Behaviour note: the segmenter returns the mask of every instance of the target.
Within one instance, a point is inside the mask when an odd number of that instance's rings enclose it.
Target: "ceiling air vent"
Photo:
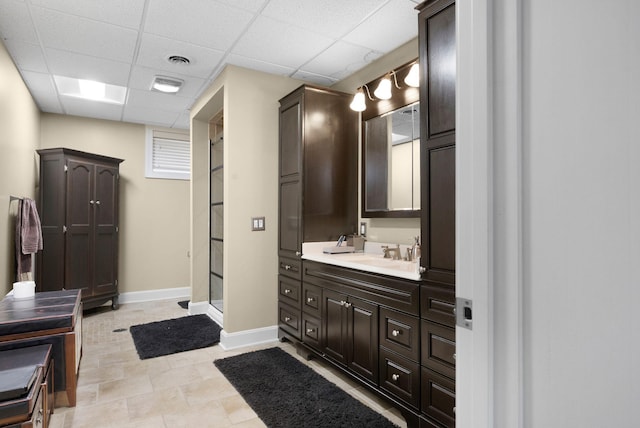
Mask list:
[[[187,58],[179,55],[172,55],[167,58],[167,59],[171,64],[180,65],[189,65],[191,61]]]

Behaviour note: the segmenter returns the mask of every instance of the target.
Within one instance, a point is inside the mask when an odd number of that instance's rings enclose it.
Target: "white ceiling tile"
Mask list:
[[[18,40],[33,43],[38,43],[38,39],[37,34],[34,28],[30,13],[27,5],[23,1],[9,0],[0,0],[0,34],[3,39]]]
[[[344,37],[344,40],[359,45],[383,52],[388,52],[411,40],[417,36],[418,20],[418,12],[414,9],[415,5],[411,0],[391,0],[386,5]]]
[[[185,3],[172,0],[150,0],[144,26],[144,32],[154,34],[173,39],[215,49],[226,50],[232,45],[253,17],[252,13],[242,10],[211,0],[193,0],[189,2],[188,12],[185,12]]]
[[[323,76],[299,70],[295,73],[292,77],[296,79],[305,81],[319,85],[324,86],[330,86],[334,84],[338,80],[325,76]]]
[[[57,96],[52,96],[40,94],[37,98],[37,104],[41,112],[51,113],[64,114],[64,112],[60,104],[59,100]]]
[[[141,23],[145,0],[37,0],[30,0],[30,3],[39,6],[78,16],[89,18],[100,21],[106,22],[125,27],[137,29]]]
[[[143,34],[136,64],[150,68],[154,68],[165,71],[171,75],[174,73],[202,78],[207,78],[211,74],[212,70],[218,66],[223,57],[223,52],[217,50],[206,48],[175,40],[150,34]],[[191,61],[189,65],[174,64],[169,62],[167,58],[173,55],[178,55],[186,57]]]
[[[234,48],[232,53],[264,62],[289,67],[298,68],[332,44],[334,40],[306,30],[265,17],[259,17],[247,32],[242,37]]]
[[[127,63],[115,61],[53,49],[46,49],[46,55],[49,61],[49,67],[52,74],[62,76],[98,81],[114,85],[126,86],[128,82],[131,66]]]
[[[32,13],[43,43],[47,47],[75,52],[91,56],[98,56],[117,61],[130,62],[133,57],[139,32],[130,29],[37,7],[32,7]]]
[[[166,75],[154,69],[138,66],[134,66],[131,75],[129,83],[130,88],[142,90],[150,90],[151,85],[153,80],[156,75]],[[184,98],[195,99],[201,91],[206,81],[205,79],[197,78],[191,76],[187,76],[172,72],[170,77],[174,77],[185,81],[177,95]]]
[[[65,96],[61,96],[60,99],[67,114],[71,115],[118,121],[120,121],[122,117],[123,105],[112,104],[85,100],[77,98]]]
[[[135,107],[127,105],[123,115],[123,120],[127,122],[148,124],[168,127],[172,127],[176,120],[180,117],[180,113],[173,112],[169,112],[157,109],[146,107]]]
[[[232,54],[226,60],[227,63],[250,69],[263,71],[263,72],[271,74],[287,76],[291,75],[297,69],[290,67],[286,67],[262,61],[259,61],[254,59]]]
[[[270,0],[261,15],[276,19],[332,38],[339,37],[347,33],[355,26],[389,0],[325,0],[321,1],[313,0]]]
[[[267,0],[244,0],[240,1],[236,0],[217,0],[221,3],[223,3],[233,7],[240,8],[248,11],[255,12],[259,11],[263,6]]]
[[[27,71],[22,71],[21,74],[23,79],[34,99],[39,106],[44,111],[61,112],[60,104],[57,101],[57,91],[50,75],[46,73],[42,73]],[[40,100],[44,100],[47,102],[43,102],[40,106]]]
[[[40,72],[44,73],[48,73],[47,64],[40,45],[21,41],[14,39],[9,40],[5,40],[4,43],[14,62],[19,69],[23,70]]]
[[[172,127],[174,128],[183,129],[189,129],[190,127],[190,116],[189,111],[184,111],[186,112],[181,113],[177,120],[175,122]]]
[[[344,42],[337,42],[308,63],[302,66],[300,70],[331,77],[337,80],[347,77],[382,56],[382,52],[373,51],[367,48]]]
[[[129,92],[127,102],[127,106],[136,107],[155,106],[156,109],[168,112],[180,112],[188,108],[192,102],[192,98],[185,98],[175,94],[168,94],[156,91],[132,89]]]

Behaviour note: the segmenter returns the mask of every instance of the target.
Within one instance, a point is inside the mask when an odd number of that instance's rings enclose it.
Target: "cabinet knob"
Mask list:
[[[291,321],[291,318],[287,316],[285,316],[284,321],[287,322]]]
[[[285,266],[284,264],[284,269],[286,270],[290,270],[291,268],[291,266],[287,264]]]
[[[396,337],[400,335],[402,331],[398,330],[393,329],[391,335],[392,333],[392,336]]]
[[[395,382],[399,380],[400,376],[399,374],[393,374],[392,376],[392,380]]]
[[[344,305],[346,308],[350,308],[352,305],[351,303],[347,302],[346,301]]]
[[[456,408],[454,405],[453,409],[452,409],[454,414],[456,414]]]
[[[301,256],[302,253],[300,251],[296,251],[295,254],[297,256]]]
[[[286,294],[290,294],[292,291],[292,290],[287,288],[287,289],[284,290],[285,295]]]
[[[311,297],[309,297],[306,299],[307,303],[310,303],[315,301],[315,298]]]
[[[343,306],[347,305],[346,304],[346,302],[344,301],[340,301],[340,305]]]
[[[95,202],[96,205],[100,205],[102,203],[98,200],[96,201]]]
[[[92,206],[95,202],[94,200],[90,200],[89,202]]]
[[[457,355],[455,352],[452,356],[454,361],[456,360],[457,356]]]
[[[421,274],[426,272],[426,268],[421,266],[419,268],[419,273],[421,273]]]
[[[313,329],[309,328],[306,330],[307,334],[315,333],[314,332],[316,331]]]

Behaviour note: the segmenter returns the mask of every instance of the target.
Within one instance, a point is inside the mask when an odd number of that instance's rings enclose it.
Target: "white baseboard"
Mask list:
[[[222,330],[220,336],[220,341],[219,346],[225,350],[230,350],[238,348],[257,345],[274,342],[278,341],[278,326],[271,326],[256,329],[248,330],[232,333],[228,333]]]
[[[149,301],[164,300],[176,298],[181,298],[190,299],[191,291],[190,287],[180,287],[178,288],[173,288],[131,292],[127,292],[119,294],[118,300],[120,304],[145,302]]]

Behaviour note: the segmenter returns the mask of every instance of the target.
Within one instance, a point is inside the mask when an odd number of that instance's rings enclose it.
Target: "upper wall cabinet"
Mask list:
[[[418,88],[407,85],[404,81],[415,61],[402,66],[388,75],[382,76],[364,86],[367,92],[366,109],[362,114],[362,217],[420,217],[420,109]],[[368,98],[383,78],[390,78],[392,87],[391,98],[384,100],[374,97]]]

